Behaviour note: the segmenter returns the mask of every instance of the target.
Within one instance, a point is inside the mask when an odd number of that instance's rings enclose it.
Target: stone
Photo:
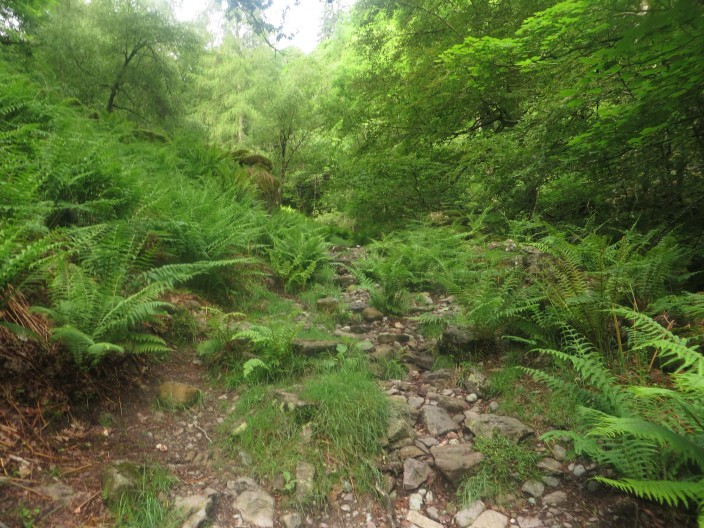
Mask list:
[[[494,401],[491,401],[489,404],[489,409],[492,413],[496,412],[499,408],[499,406],[498,402]]]
[[[364,340],[359,342],[355,345],[358,350],[365,353],[372,351],[375,348],[373,343],[368,340]]]
[[[576,464],[572,470],[572,472],[575,476],[576,477],[582,477],[586,472],[587,471],[585,467],[581,464]]]
[[[271,496],[250,478],[244,477],[235,481],[232,487],[237,495],[232,504],[233,508],[237,509],[245,522],[249,523],[259,528],[274,528],[274,498]]]
[[[541,479],[545,484],[553,488],[558,486],[560,482],[559,479],[553,476],[542,476]]]
[[[409,496],[409,509],[413,511],[420,510],[423,504],[423,496],[418,493],[414,493]]]
[[[563,503],[567,500],[567,494],[563,491],[556,491],[544,496],[542,500],[543,504],[550,506],[555,506],[559,505]]]
[[[498,433],[518,443],[535,432],[516,418],[491,414],[480,414],[473,411],[465,411],[465,425],[475,436],[485,438],[491,438]]]
[[[431,370],[435,362],[435,357],[429,352],[425,351],[421,351],[409,355],[408,360],[410,363],[424,370]]]
[[[443,331],[440,343],[441,348],[446,351],[451,352],[467,351],[476,341],[475,337],[467,328],[463,328],[455,325],[448,325]]]
[[[326,353],[335,353],[340,342],[332,340],[317,340],[297,338],[292,341],[292,348],[295,353],[306,356],[317,356]]]
[[[466,401],[469,403],[475,403],[478,401],[478,397],[476,393],[471,393],[466,396]]]
[[[425,405],[421,410],[421,418],[423,423],[432,436],[439,436],[451,431],[455,431],[457,429],[457,425],[445,410],[435,406]]]
[[[466,444],[437,446],[429,448],[435,460],[435,464],[439,471],[453,484],[457,486],[461,483],[462,479],[476,472],[478,466],[484,458],[482,453],[473,450],[472,447]]]
[[[545,489],[545,485],[541,482],[533,480],[527,480],[523,485],[521,489],[523,492],[533,497],[537,498],[541,497],[544,493]]]
[[[370,355],[374,360],[381,361],[395,359],[396,351],[392,345],[381,344],[376,346],[374,350]]]
[[[455,516],[455,523],[461,528],[466,528],[470,526],[486,508],[485,504],[481,500],[477,500],[465,508],[458,512]]]
[[[200,396],[200,392],[198,388],[192,385],[171,381],[167,381],[159,385],[158,390],[158,401],[164,405],[178,407],[184,406],[185,407],[195,404],[198,400]]]
[[[449,396],[442,395],[438,397],[438,406],[453,414],[461,413],[469,408],[466,402],[460,399]]]
[[[411,509],[406,516],[406,520],[419,528],[443,528],[443,525],[429,518],[422,515],[417,511]]]
[[[516,520],[519,528],[545,528],[545,526],[541,520],[537,517],[526,517],[518,516]]]
[[[318,311],[326,313],[334,313],[338,310],[339,306],[339,300],[333,297],[325,297],[317,300],[316,304]]]
[[[349,310],[354,313],[359,313],[363,312],[367,307],[368,309],[368,305],[366,302],[357,300],[349,304]],[[382,317],[383,319],[383,315],[382,313]]]
[[[142,469],[137,465],[128,461],[116,461],[109,464],[103,471],[101,476],[102,488],[102,497],[105,503],[110,506],[118,504],[124,495],[134,493],[138,490],[142,482]]]
[[[432,437],[423,437],[418,439],[419,442],[423,445],[428,448],[435,446],[436,446],[440,443],[439,442],[436,438]]]
[[[371,307],[367,307],[362,310],[361,314],[363,319],[368,322],[373,322],[382,320],[384,318],[384,314],[376,308]]]
[[[314,489],[315,479],[315,466],[305,461],[298,461],[296,469],[296,496],[298,500],[302,501],[311,495]]]
[[[68,504],[75,495],[73,488],[61,482],[57,482],[52,484],[41,486],[37,488],[40,493],[49,497],[54,501],[64,505]]]
[[[486,510],[479,515],[479,516],[469,528],[506,528],[509,524],[509,518],[505,515],[493,510]]]
[[[563,471],[561,463],[554,459],[549,457],[545,457],[537,464],[537,468],[546,473],[553,475],[562,475]]]
[[[425,400],[425,399],[419,396],[412,396],[410,397],[409,397],[407,402],[410,408],[415,410],[419,410],[422,405],[424,404]]]
[[[438,370],[425,372],[422,376],[422,381],[438,388],[438,389],[449,388],[455,386],[455,375],[453,371],[449,369],[440,369]]]
[[[299,528],[302,526],[303,522],[302,518],[300,514],[295,512],[285,514],[280,517],[281,522],[285,528]]]
[[[436,521],[440,521],[440,513],[439,511],[436,507],[432,506],[426,509],[426,513],[429,518]]]
[[[416,458],[424,456],[426,453],[422,450],[414,445],[410,446],[406,446],[399,449],[399,457],[404,460],[411,458]]]
[[[183,497],[177,497],[174,501],[174,505],[176,509],[180,510],[185,519],[180,528],[200,528],[206,523],[214,502],[214,493],[209,494],[195,495]]]
[[[404,470],[403,477],[403,488],[406,490],[414,490],[420,487],[429,477],[432,473],[430,466],[424,462],[413,458],[407,458],[404,462],[403,466]]]
[[[404,420],[400,418],[390,418],[387,429],[387,436],[389,443],[394,444],[402,440],[410,439],[412,442],[416,436],[415,430]]]
[[[377,343],[380,345],[393,345],[398,339],[401,334],[390,333],[386,332],[382,332],[377,335]]]
[[[462,386],[467,392],[476,394],[478,397],[482,397],[484,394],[488,385],[488,380],[486,376],[476,369],[472,368],[464,377],[461,383]]]
[[[566,457],[567,453],[567,450],[559,444],[555,444],[552,448],[552,453],[554,458],[559,461],[564,461]]]
[[[290,412],[300,410],[312,406],[311,402],[306,401],[301,399],[299,395],[294,393],[281,390],[274,391],[274,396],[280,403],[283,410]],[[246,422],[244,422],[245,426]]]

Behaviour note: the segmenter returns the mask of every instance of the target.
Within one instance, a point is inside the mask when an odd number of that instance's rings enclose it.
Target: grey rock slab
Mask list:
[[[340,302],[336,298],[332,297],[325,297],[317,300],[316,306],[319,311],[327,313],[334,313],[338,310]]]
[[[417,439],[420,443],[428,448],[430,448],[439,444],[439,442],[436,438],[432,437],[424,437]]]
[[[478,518],[470,525],[470,528],[506,528],[509,524],[509,517],[493,510],[486,510],[480,514]]]
[[[368,304],[366,302],[357,300],[349,304],[349,310],[354,313],[359,313],[368,308]],[[382,313],[382,317],[383,319],[383,315]]]
[[[536,498],[541,497],[544,493],[545,489],[545,485],[541,482],[534,480],[527,480],[523,485],[521,489],[524,493]]]
[[[562,446],[558,444],[556,444],[552,446],[552,452],[553,456],[556,460],[561,461],[565,460],[567,454],[567,450]]]
[[[410,396],[408,399],[408,404],[411,408],[412,409],[419,410],[422,405],[424,404],[425,400],[425,399],[419,396]]]
[[[445,410],[439,407],[426,405],[421,410],[421,416],[423,423],[429,432],[434,436],[438,436],[457,429],[457,425]]]
[[[75,495],[75,491],[69,486],[60,482],[38,487],[37,489],[40,493],[49,497],[54,501],[64,505],[68,504]]]
[[[449,413],[454,414],[461,413],[469,408],[468,404],[463,400],[450,396],[442,395],[438,397],[438,406],[444,409]]]
[[[194,495],[182,497],[177,497],[174,502],[174,507],[180,511],[186,519],[181,526],[181,528],[200,528],[206,523],[214,502],[214,494],[205,494],[201,495]]]
[[[372,358],[378,361],[390,360],[395,358],[396,354],[396,351],[393,346],[384,344],[380,344],[375,347],[374,351],[370,354]]]
[[[410,440],[412,442],[416,436],[416,432],[406,421],[401,418],[390,418],[387,429],[387,436],[389,443],[393,444],[403,440]]]
[[[281,516],[280,519],[281,522],[285,528],[299,528],[302,526],[303,522],[302,518],[300,514],[296,512],[291,512],[293,513],[288,513]]]
[[[458,487],[463,478],[476,472],[478,466],[484,458],[481,453],[473,450],[472,447],[466,444],[460,444],[458,445],[448,445],[431,447],[431,452],[435,460],[435,464],[439,471],[453,484]]]
[[[480,414],[473,411],[465,411],[465,425],[475,436],[485,438],[491,438],[498,433],[511,439],[516,442],[518,442],[535,433],[533,430],[515,418],[506,416],[501,416],[493,414]]]
[[[330,352],[334,353],[335,352],[340,341],[330,340],[317,340],[297,338],[292,341],[292,348],[294,352],[306,356],[316,356],[321,354]]]
[[[432,354],[426,351],[422,351],[410,355],[408,359],[409,362],[423,370],[429,370],[433,367],[435,360]]]
[[[363,340],[355,344],[356,348],[362,352],[369,352],[375,349],[374,345],[371,341],[367,340]]]
[[[468,393],[473,393],[480,397],[482,397],[488,385],[488,380],[485,375],[476,369],[470,369],[469,373],[465,375],[461,384]]]
[[[434,386],[439,389],[448,388],[455,386],[454,380],[455,376],[454,372],[449,369],[441,369],[433,371],[425,372],[421,377],[422,381]]]
[[[314,465],[304,461],[298,461],[296,469],[296,498],[302,501],[313,493],[315,481],[315,467]]]
[[[443,525],[429,518],[422,515],[417,511],[411,509],[406,516],[406,520],[419,528],[443,528]]]
[[[542,482],[543,482],[547,485],[554,488],[558,486],[560,482],[559,479],[553,476],[542,476],[541,478]]]
[[[399,449],[399,457],[403,460],[425,456],[427,453],[415,445],[410,446],[406,446]]]
[[[562,464],[556,460],[550,457],[546,457],[541,460],[537,465],[538,469],[542,471],[551,475],[562,475],[563,471]]]
[[[519,528],[545,528],[545,526],[541,519],[537,517],[526,517],[518,516],[516,520]]]
[[[563,491],[556,491],[544,496],[542,500],[543,504],[550,506],[555,506],[559,505],[563,503],[567,500],[567,494]]]
[[[245,477],[237,480],[233,483],[232,488],[236,495],[236,497],[232,504],[233,508],[237,509],[245,522],[249,523],[259,528],[273,528],[274,524],[274,508],[275,500],[270,495],[251,479]]]
[[[429,478],[432,473],[432,470],[429,465],[422,461],[411,458],[407,458],[404,462],[403,466],[404,470],[403,477],[403,488],[406,490],[414,490],[418,488]]]
[[[461,528],[466,528],[470,526],[486,508],[486,505],[481,500],[477,500],[465,508],[458,512],[455,516],[455,523]]]

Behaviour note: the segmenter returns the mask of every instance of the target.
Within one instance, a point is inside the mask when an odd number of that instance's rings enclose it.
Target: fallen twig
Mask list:
[[[204,434],[205,438],[212,444],[213,442],[210,438],[205,430],[198,425],[194,423],[193,425]]]
[[[74,515],[75,514],[80,514],[83,507],[85,507],[85,506],[99,495],[100,495],[101,491],[97,491],[82,503],[73,510]]]

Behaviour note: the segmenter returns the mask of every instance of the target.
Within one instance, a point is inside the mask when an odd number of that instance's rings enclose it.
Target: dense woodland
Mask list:
[[[701,355],[704,252],[704,4],[699,0],[359,0],[350,10],[328,1],[318,47],[309,55],[287,45],[286,31],[265,17],[266,0],[214,2],[196,22],[178,22],[168,0],[0,0],[0,380],[36,378],[61,387],[63,377],[96,377],[134,362],[161,359],[179,345],[194,347],[227,387],[260,387],[320,371],[291,352],[291,342],[303,329],[255,301],[274,294],[310,300],[343,292],[332,280],[330,248],[365,245],[369,255],[351,270],[375,307],[388,316],[409,314],[418,292],[450,294],[462,309],[448,318],[424,313],[417,317],[428,336],[441,336],[449,324],[472,331],[478,346],[436,358],[458,367],[485,354],[510,354],[513,379],[532,379],[574,410],[574,418],[544,439],[569,437],[573,451],[609,470],[597,479],[616,489],[704,519],[704,359]],[[190,291],[213,307],[205,335],[197,335],[190,315],[169,301],[170,294]],[[336,368],[367,378],[351,344],[338,349]],[[363,490],[374,494],[373,474],[355,477]],[[369,442],[344,452],[376,454]],[[255,353],[242,353],[233,342],[249,341]],[[232,322],[248,318],[255,324],[244,328]]]

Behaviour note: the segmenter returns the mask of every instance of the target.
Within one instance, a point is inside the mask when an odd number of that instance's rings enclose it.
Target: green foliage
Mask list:
[[[509,493],[514,493],[525,480],[533,478],[537,475],[535,465],[539,459],[539,455],[523,444],[519,444],[505,437],[498,435],[491,438],[477,438],[475,442],[475,449],[485,455],[478,473],[465,479],[458,488],[457,495],[462,504],[466,505],[483,498],[490,498]]]
[[[248,340],[253,346],[255,351],[259,353],[260,357],[247,360],[243,366],[243,375],[245,379],[249,378],[253,373],[265,370],[270,377],[277,377],[292,360],[292,342],[300,330],[300,326],[295,324],[281,322],[274,326],[253,325],[247,329],[240,331],[233,336],[232,340]]]
[[[168,528],[175,528],[181,525],[183,521],[183,516],[181,512],[176,512],[170,509],[170,505],[163,499],[176,480],[165,469],[159,466],[145,468],[142,477],[141,488],[134,494],[124,494],[119,502],[112,508],[112,512],[116,519],[116,526],[120,528],[146,528],[156,526]]]
[[[659,356],[674,369],[666,386],[643,386],[621,383],[604,364],[601,358],[583,337],[571,333],[565,351],[549,350],[540,351],[562,362],[568,362],[578,377],[569,382],[539,371],[529,370],[534,377],[549,384],[554,390],[570,392],[580,398],[583,405],[578,416],[578,426],[574,431],[547,433],[544,438],[557,437],[564,433],[574,441],[574,449],[579,454],[586,454],[602,465],[610,465],[618,471],[620,479],[598,478],[604,483],[633,494],[672,506],[695,504],[700,510],[700,523],[704,521],[701,515],[704,493],[702,474],[704,470],[703,430],[704,410],[701,405],[704,369],[704,363],[697,347],[676,336],[645,315],[626,308],[617,308],[615,314],[630,321],[628,332],[629,351],[635,354],[646,351]]]

